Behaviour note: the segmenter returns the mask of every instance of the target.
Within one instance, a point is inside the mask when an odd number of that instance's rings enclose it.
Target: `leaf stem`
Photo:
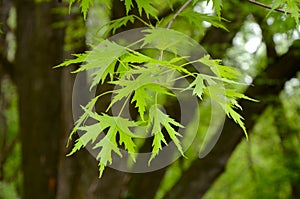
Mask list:
[[[125,101],[122,106],[120,111],[118,115],[118,117],[120,117],[128,101],[130,97],[130,95],[128,95]]]

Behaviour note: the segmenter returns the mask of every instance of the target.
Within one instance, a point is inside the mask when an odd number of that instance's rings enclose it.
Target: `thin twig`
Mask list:
[[[264,8],[272,10],[273,9],[272,6],[267,5],[262,3],[255,0],[246,0],[249,2],[255,5],[257,5]],[[274,11],[280,12],[286,14],[291,14],[291,13],[284,10],[284,9],[277,8],[273,10],[276,10]]]
[[[174,15],[172,18],[172,20],[167,24],[166,29],[170,29],[173,23],[179,14],[192,2],[192,0],[188,0],[183,6],[179,8],[179,9]],[[162,60],[163,56],[163,51],[161,51],[159,55],[159,56],[158,60]]]
[[[173,23],[179,14],[192,2],[192,0],[188,0],[174,15],[171,21],[168,23],[166,28],[169,29],[170,29]]]

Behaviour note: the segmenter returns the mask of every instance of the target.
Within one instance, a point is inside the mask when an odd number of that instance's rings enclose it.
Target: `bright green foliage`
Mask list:
[[[93,4],[93,0],[77,0],[80,4],[82,14],[83,12],[84,19],[86,19],[87,14],[88,10],[92,5]],[[77,1],[75,0],[70,0],[69,5],[69,10],[70,10],[72,5]]]
[[[249,100],[256,101],[235,90],[228,87],[227,84],[231,85],[238,84],[242,84],[236,81],[241,75],[237,70],[231,67],[221,65],[221,60],[213,60],[208,57],[210,56],[205,56],[197,61],[201,62],[212,69],[210,70],[217,76],[213,76],[202,74],[198,74],[194,81],[189,85],[188,89],[193,88],[193,94],[198,96],[201,100],[204,93],[208,95],[211,98],[218,102],[228,116],[234,120],[243,130],[247,136],[246,129],[244,125],[242,116],[234,110],[237,108],[243,109],[239,106],[238,101],[240,99],[245,99]]]
[[[121,0],[122,1],[123,1],[126,8],[126,14],[128,14],[131,9],[132,9],[134,5],[133,6],[133,1],[137,4],[139,15],[143,15],[143,10],[147,17],[148,19],[151,16],[155,18],[157,17],[158,11],[152,4],[150,0]]]
[[[126,26],[128,22],[134,23],[135,17],[134,19],[134,15],[130,15],[123,17],[119,19],[113,20],[111,21],[107,24],[104,26],[108,26],[108,27],[104,35],[108,35],[110,33],[115,34],[115,31],[121,27],[124,26]]]
[[[162,133],[161,125],[162,126],[163,126],[174,143],[177,147],[179,151],[184,156],[181,144],[177,137],[181,135],[175,131],[173,127],[170,125],[172,125],[183,128],[181,124],[177,122],[166,114],[161,111],[158,106],[152,106],[149,111],[149,120],[151,121],[148,126],[148,129],[152,128],[152,134],[154,137],[152,145],[153,147],[152,154],[149,160],[148,164],[150,164],[151,160],[157,155],[162,148],[162,142],[166,144],[167,144],[163,134]]]
[[[223,29],[227,31],[229,30],[224,26],[225,25],[221,22],[219,17],[207,15],[208,14],[203,14],[192,11],[187,11],[182,13],[178,16],[180,16],[187,19],[188,20],[190,24],[192,24],[198,28],[201,29],[203,28],[201,22],[205,22],[203,21],[209,22],[212,26]],[[226,20],[222,18],[221,18],[222,20]]]
[[[104,138],[99,141],[93,148],[102,148],[97,157],[100,162],[100,177],[101,177],[105,167],[108,163],[111,164],[112,160],[111,154],[114,152],[122,157],[122,155],[118,146],[123,144],[128,151],[131,155],[134,160],[135,144],[132,139],[136,136],[129,130],[129,128],[137,126],[134,121],[130,121],[121,117],[113,117],[105,114],[99,115],[97,113],[93,113],[85,109],[86,113],[88,113],[91,118],[95,119],[98,123],[88,126],[82,126],[77,129],[85,132],[85,134],[80,137],[77,141],[73,149],[69,155],[71,155],[81,148],[86,146],[91,140],[93,144],[101,132],[108,128],[108,131]],[[116,139],[118,133],[119,137],[119,144]]]
[[[125,1],[124,2],[126,9],[126,14],[128,15],[129,12],[133,6],[133,4],[132,0],[123,0],[121,1]]]
[[[136,3],[138,7],[139,13],[141,16],[143,10],[146,14],[147,18],[149,18],[149,16],[156,17],[158,13],[158,10],[151,5],[151,1],[149,0],[135,0]]]
[[[298,5],[299,2],[298,2],[291,0],[287,0],[286,2],[287,6],[286,11],[291,13],[292,16],[295,20],[298,25],[299,22],[299,10],[300,12]]]
[[[84,113],[76,122],[70,137],[78,130],[85,133],[78,139],[70,155],[88,144],[92,144],[93,148],[100,148],[97,158],[99,162],[100,177],[106,166],[112,163],[112,152],[122,157],[121,147],[128,151],[134,161],[138,148],[134,138],[136,138],[135,127],[143,126],[146,132],[153,136],[152,145],[152,151],[148,164],[158,155],[164,145],[168,145],[165,136],[167,135],[175,145],[180,153],[184,156],[184,152],[180,138],[181,136],[176,129],[185,128],[182,124],[166,112],[161,109],[165,104],[166,96],[175,97],[174,91],[184,93],[188,90],[192,90],[193,94],[201,100],[205,97],[211,98],[219,103],[226,113],[230,117],[246,132],[241,116],[234,109],[241,108],[237,103],[239,99],[251,99],[238,92],[235,86],[240,84],[241,74],[235,68],[222,65],[220,60],[215,60],[206,55],[197,60],[190,60],[192,46],[198,42],[193,42],[191,38],[175,30],[159,28],[155,28],[142,21],[151,28],[142,31],[146,34],[142,39],[126,46],[103,38],[99,45],[93,46],[91,50],[83,54],[75,54],[75,59],[66,61],[56,67],[67,66],[76,63],[82,63],[81,67],[74,72],[88,71],[92,80],[91,87],[106,83],[114,85],[114,90],[109,91],[94,98],[83,108]],[[218,17],[189,11],[184,11],[177,15],[185,19],[192,25],[199,28],[202,21],[206,21],[219,28],[226,29],[222,23],[220,15],[222,4],[221,0],[212,0]],[[128,15],[122,18],[109,22],[105,35],[109,33],[114,34],[117,29],[128,24],[128,22],[133,23],[135,18],[141,20],[139,16]],[[157,17],[157,11],[149,1],[135,0],[140,16],[144,11],[147,17]],[[111,102],[106,111],[99,114],[93,111],[97,98],[112,92]],[[138,113],[134,120],[122,117],[123,109],[128,102],[134,105]],[[212,73],[206,74],[193,71],[190,67],[195,63],[200,64]],[[80,4],[85,17],[88,8],[93,1],[81,0]],[[117,103],[121,103],[122,107],[116,115],[111,116],[107,113]],[[134,5],[132,0],[123,0],[128,14]],[[131,49],[133,45],[139,45],[137,49],[149,48],[156,49],[156,52],[139,51]],[[191,83],[187,86],[176,84],[180,79],[189,78]],[[87,125],[86,121],[90,118],[97,120],[95,124]],[[71,5],[76,0],[71,0]]]
[[[299,23],[299,12],[300,10],[298,6],[299,4],[299,2],[292,0],[275,0],[272,5],[272,7],[271,11],[274,11],[275,9],[284,7],[286,12],[291,14],[297,24]]]
[[[91,7],[93,6],[94,0],[70,0],[69,3],[69,10],[71,10],[71,6],[76,2],[80,3],[79,4],[84,17],[84,20],[86,20],[88,11],[90,8]],[[103,3],[109,8],[110,8],[110,0],[97,0]]]
[[[60,64],[56,66],[55,67],[55,68],[64,66],[68,66],[74,64],[78,64],[82,63],[86,60],[87,56],[87,54],[74,54],[72,55],[76,58],[68,60],[67,60]]]
[[[212,0],[213,1],[213,5],[217,15],[219,18],[220,20],[221,18],[221,14],[222,4],[222,0]],[[211,0],[206,0],[209,2]]]

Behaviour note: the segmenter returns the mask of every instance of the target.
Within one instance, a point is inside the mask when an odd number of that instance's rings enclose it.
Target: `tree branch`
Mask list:
[[[171,21],[168,23],[166,28],[169,29],[170,29],[173,23],[179,14],[192,2],[192,0],[188,0],[174,15]]]
[[[255,0],[246,0],[249,2],[253,4],[267,9],[272,10],[272,6],[267,5],[263,3],[259,2]],[[274,11],[280,12],[286,14],[291,14],[291,13],[284,10],[284,9],[277,8],[273,10],[276,10]]]

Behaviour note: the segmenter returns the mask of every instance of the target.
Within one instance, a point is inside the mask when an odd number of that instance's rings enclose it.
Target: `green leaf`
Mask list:
[[[187,89],[189,89],[193,87],[194,87],[193,91],[193,95],[197,95],[202,101],[202,93],[203,95],[205,88],[206,90],[206,87],[204,83],[204,79],[205,80],[201,74],[198,74],[195,80],[191,83]]]
[[[157,18],[158,10],[151,5],[151,1],[149,0],[135,0],[136,3],[138,8],[139,14],[141,17],[142,15],[142,11],[144,10],[147,17],[149,20],[149,16],[154,16],[152,17]]]
[[[134,155],[136,146],[132,139],[136,136],[131,132],[130,128],[138,126],[134,121],[130,121],[126,119],[119,117],[110,116],[105,114],[100,115],[85,108],[85,114],[94,119],[98,121],[97,123],[92,125],[86,126],[81,126],[76,129],[84,131],[86,132],[77,140],[75,145],[71,152],[68,156],[71,155],[83,147],[85,147],[90,141],[94,143],[101,132],[102,133],[106,128],[108,131],[104,138],[94,145],[93,149],[97,148],[101,148],[99,154],[98,152],[97,158],[100,162],[99,166],[100,174],[100,178],[106,165],[112,163],[112,151],[122,157],[120,150],[116,141],[118,133],[119,137],[119,144],[124,146],[129,153],[135,162]]]
[[[233,108],[227,105],[225,107],[225,111],[228,116],[229,117],[233,119],[242,129],[244,132],[247,139],[248,139],[248,134],[246,130],[246,128],[243,121],[244,119],[241,115],[236,112]]]
[[[167,143],[166,142],[162,134],[162,128],[163,126],[166,130],[171,139],[174,143],[181,154],[184,155],[181,144],[178,138],[176,137],[181,136],[181,135],[175,131],[173,127],[171,125],[182,128],[184,128],[181,124],[177,122],[172,118],[171,118],[166,114],[162,112],[158,106],[159,105],[155,105],[150,108],[149,113],[149,121],[148,129],[152,128],[151,132],[154,137],[152,145],[153,147],[152,153],[150,158],[148,162],[149,165],[152,159],[153,160],[157,155],[162,147],[161,146],[161,142]]]
[[[287,5],[286,11],[289,12],[290,12],[296,23],[297,24],[299,24],[299,17],[300,17],[298,4],[299,2],[292,0],[288,0],[286,1]]]
[[[216,13],[219,18],[219,20],[221,20],[221,16],[222,4],[222,0],[212,0],[214,9],[215,9]],[[210,0],[207,0],[208,3]]]
[[[83,12],[84,20],[86,20],[87,13],[89,9],[93,4],[93,0],[81,0],[80,6],[81,8],[82,14]]]
[[[165,143],[163,144],[168,145],[166,141],[162,132],[157,132],[154,136],[153,142],[152,144],[152,148],[153,146],[151,156],[148,162],[148,165],[150,165],[150,163],[158,154],[161,149],[162,151],[162,143]]]
[[[84,144],[81,139],[77,139],[75,142],[75,143],[74,147],[73,147],[71,152],[65,156],[70,156],[81,149],[83,146],[84,148]]]
[[[206,22],[210,23],[214,27],[223,29],[227,31],[229,31],[224,25],[221,21],[221,20],[225,20],[226,21],[224,18],[220,18],[216,16],[212,16],[207,14],[201,14],[197,12],[191,11],[186,11],[178,15],[188,20],[190,24],[194,25],[195,26],[200,29],[203,29],[202,22],[206,21]]]
[[[297,25],[298,23],[299,25],[299,10],[300,12],[298,5],[299,2],[292,0],[274,0],[272,4],[272,7],[270,11],[268,12],[267,16],[276,9],[284,7],[286,12],[290,13],[291,15],[294,19]]]
[[[118,145],[116,141],[117,133],[118,133],[120,138],[119,143],[120,144],[124,144],[125,149],[127,149],[133,159],[135,157],[133,153],[135,153],[135,147],[136,147],[132,139],[133,139],[134,135],[130,130],[129,128],[138,126],[137,125],[134,121],[132,121],[119,117],[115,117],[104,114],[103,115],[99,117],[99,121],[102,126],[103,124],[102,129],[108,128],[108,131],[106,135],[103,139],[94,146],[94,148],[98,148],[102,147],[97,157],[97,159],[101,162],[99,170],[100,170],[100,176],[101,178],[103,172],[106,165],[112,163],[112,159],[111,155],[113,151],[114,152],[120,156],[121,157],[123,156],[122,155],[118,147]]]
[[[132,0],[122,0],[120,1],[125,1],[126,12],[127,16],[129,12],[133,6],[133,4]]]
[[[203,64],[207,66],[209,66],[213,73],[219,77],[223,78],[236,80],[243,76],[238,70],[232,67],[222,65],[222,60],[216,59],[211,59],[209,55],[205,55],[205,56],[199,59],[198,61]]]
[[[96,86],[99,82],[103,83],[108,75],[110,75],[111,79],[114,73],[115,65],[119,57],[126,53],[127,52],[125,48],[125,47],[119,45],[114,42],[112,42],[108,40],[103,40],[98,46],[94,47],[92,51],[86,56],[86,63],[74,72],[76,73],[81,71],[94,69],[94,72],[92,74],[92,78],[93,78],[91,87]]]
[[[94,148],[101,148],[101,149],[97,156],[97,160],[99,160],[99,164],[100,164],[99,170],[100,172],[99,177],[102,177],[103,173],[104,170],[107,165],[112,163],[112,152],[114,152],[120,156],[121,158],[122,156],[122,155],[115,140],[117,135],[117,131],[112,127],[113,128],[109,128],[108,132],[105,137],[101,139],[101,141],[96,144]]]
[[[103,27],[108,26],[107,30],[106,30],[104,35],[106,35],[111,34],[109,33],[115,34],[116,30],[123,26],[126,26],[128,22],[134,23],[135,19],[134,15],[127,15],[129,16],[125,16],[118,19],[113,20],[103,26]]]
[[[71,141],[73,136],[77,131],[80,127],[81,126],[83,125],[85,121],[89,116],[90,115],[89,112],[93,112],[92,111],[94,108],[97,101],[100,96],[101,95],[99,95],[95,97],[84,107],[82,107],[84,110],[85,111],[75,123],[75,127],[72,130],[72,131],[69,136],[68,140],[67,147],[69,146],[69,142]]]
[[[77,151],[83,147],[85,147],[88,143],[90,141],[95,142],[96,139],[99,135],[104,129],[101,129],[101,125],[98,123],[88,126],[78,127],[77,130],[81,130],[87,132],[81,136],[76,141],[76,143],[72,150],[67,156],[69,156],[73,154]]]
[[[146,110],[147,105],[146,99],[151,99],[151,97],[147,91],[146,92],[146,87],[143,86],[138,88],[134,91],[134,95],[131,102],[132,103],[136,101],[136,106],[134,106],[138,108],[138,110],[139,114],[142,120],[144,120],[144,114]]]
[[[72,55],[76,57],[73,59],[67,60],[60,64],[56,66],[53,67],[55,68],[67,66],[74,64],[83,63],[86,59],[87,55],[86,53],[84,54],[74,54]]]

